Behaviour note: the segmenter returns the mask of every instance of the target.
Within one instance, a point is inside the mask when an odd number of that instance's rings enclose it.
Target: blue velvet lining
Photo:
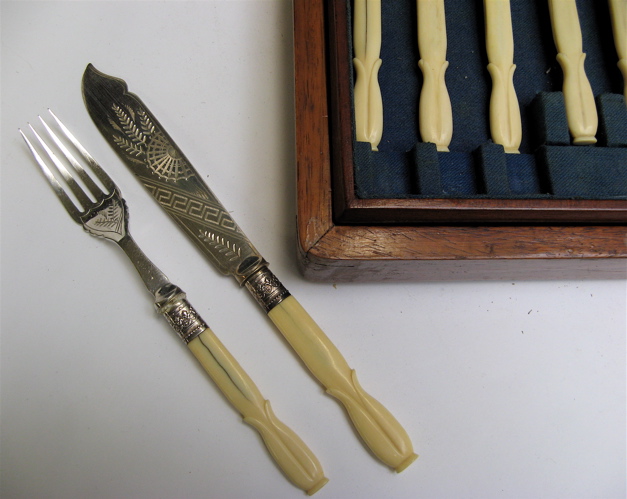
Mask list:
[[[512,17],[515,45],[514,62],[517,66],[513,78],[521,110],[523,137],[519,154],[505,154],[502,147],[491,142],[488,117],[491,80],[487,70],[482,0],[445,0],[448,41],[446,83],[452,103],[454,130],[449,153],[437,152],[434,145],[420,142],[417,111],[422,75],[417,65],[418,59],[415,0],[390,0],[382,2],[382,66],[378,74],[384,105],[384,130],[378,153],[371,151],[369,144],[354,142],[356,195],[362,198],[446,197],[627,199],[627,106],[622,95],[622,77],[616,64],[617,60],[607,3],[596,0],[576,0],[582,29],[586,71],[596,98],[599,115],[598,143],[593,146],[572,146],[567,126],[562,92],[562,71],[557,61],[546,0],[511,0]],[[351,2],[347,2],[349,42],[352,46]]]

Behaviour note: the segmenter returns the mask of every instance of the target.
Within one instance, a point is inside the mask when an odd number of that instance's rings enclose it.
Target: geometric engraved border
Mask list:
[[[216,205],[211,205],[204,200],[179,191],[175,192],[174,190],[166,188],[161,184],[157,185],[144,180],[144,185],[148,189],[159,204],[166,208],[203,223],[209,223],[218,226],[231,232],[235,232],[241,234],[241,232],[229,214],[220,207]]]

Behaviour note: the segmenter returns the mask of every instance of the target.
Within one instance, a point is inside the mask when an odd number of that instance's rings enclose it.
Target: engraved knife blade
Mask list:
[[[126,83],[121,79],[110,77],[88,65],[82,83],[84,101],[91,117],[105,138],[163,208],[185,231],[201,250],[223,273],[232,275],[249,290],[310,371],[325,387],[327,392],[343,404],[353,424],[364,442],[379,459],[400,473],[417,458],[408,434],[390,412],[360,386],[355,372],[329,338],[268,268],[267,263],[255,249],[171,138],[138,97],[128,91]]]
[[[82,87],[85,104],[92,119],[102,134],[164,210],[180,225],[201,250],[216,266],[222,273],[233,275],[241,284],[266,262],[234,221],[228,212],[200,177],[188,160],[156,119],[137,96],[129,92],[126,84],[123,80],[105,75],[89,64],[83,76]]]

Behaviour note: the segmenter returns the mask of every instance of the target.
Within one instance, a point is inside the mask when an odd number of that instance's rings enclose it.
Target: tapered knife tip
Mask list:
[[[110,79],[118,79],[113,77],[112,77],[102,72],[95,68],[95,67],[92,63],[88,63],[84,72],[83,79],[89,78],[93,78],[98,77]]]
[[[98,72],[95,67],[92,63],[88,63],[85,70],[84,74],[93,73],[94,73]]]
[[[102,72],[95,68],[93,64],[89,63],[84,72],[82,79],[82,89],[84,94],[95,93],[106,91],[107,93],[120,94],[126,94],[128,89],[126,82],[119,78],[111,76]]]

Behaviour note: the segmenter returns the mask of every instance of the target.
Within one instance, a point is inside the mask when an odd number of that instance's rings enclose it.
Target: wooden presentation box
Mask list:
[[[454,129],[450,152],[439,152],[420,141],[416,113],[422,77],[417,62],[415,0],[383,1],[383,36],[380,77],[385,123],[379,152],[371,152],[369,144],[355,141],[352,89],[354,84],[351,24],[352,3],[348,0],[294,0],[296,134],[299,262],[302,273],[308,280],[324,282],[618,278],[627,278],[627,112],[606,1],[577,0],[591,83],[599,112],[598,143],[592,146],[572,146],[566,125],[562,90],[562,75],[551,33],[547,1],[511,0],[517,70],[514,79],[520,103],[524,137],[518,154],[506,154],[490,140],[488,117],[491,81],[487,68],[482,2],[473,0],[446,1],[448,42],[446,81],[451,93]],[[535,79],[526,84],[526,75],[537,74]]]

